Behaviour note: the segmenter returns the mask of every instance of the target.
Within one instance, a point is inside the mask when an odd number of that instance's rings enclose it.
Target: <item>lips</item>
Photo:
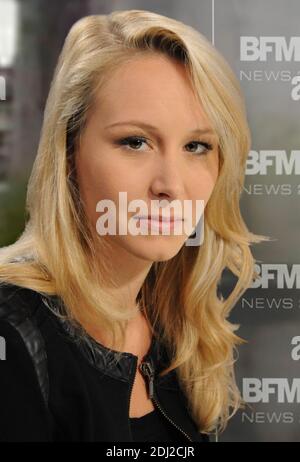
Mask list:
[[[147,216],[138,216],[134,218],[145,220],[160,222],[160,223],[165,222],[169,222],[171,223],[179,221],[183,221],[183,219],[178,217],[172,217],[154,216],[149,215]]]

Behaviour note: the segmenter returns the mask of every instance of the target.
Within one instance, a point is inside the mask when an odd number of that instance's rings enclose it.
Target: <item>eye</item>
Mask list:
[[[134,136],[130,136],[130,137],[123,138],[117,141],[117,144],[124,146],[126,146],[126,149],[128,149],[128,146],[133,146],[133,150],[139,151],[141,149],[135,149],[138,148],[141,144],[142,143],[147,143],[147,141],[145,138],[141,137]],[[129,150],[131,149],[130,147]]]
[[[194,140],[185,146],[194,146],[194,148],[196,144],[196,150],[197,148],[197,144],[200,148],[200,151],[191,150],[193,151],[191,152],[196,152],[196,155],[206,155],[208,152],[209,151],[213,149],[213,146],[209,143]]]
[[[117,140],[116,144],[127,147],[125,149],[136,151],[143,151],[146,149],[139,149],[143,143],[147,144],[147,139],[141,136],[130,136]],[[213,146],[209,143],[204,142],[199,140],[195,140],[185,145],[193,148],[190,152],[194,153],[197,155],[207,155],[208,151],[213,149]],[[197,151],[198,147],[201,149]]]

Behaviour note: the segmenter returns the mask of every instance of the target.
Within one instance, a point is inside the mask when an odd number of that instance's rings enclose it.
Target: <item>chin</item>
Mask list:
[[[173,258],[180,250],[184,244],[184,242],[182,239],[170,240],[170,235],[165,237],[160,237],[155,239],[143,240],[143,242],[135,243],[126,243],[126,250],[137,257],[151,262],[167,261]]]

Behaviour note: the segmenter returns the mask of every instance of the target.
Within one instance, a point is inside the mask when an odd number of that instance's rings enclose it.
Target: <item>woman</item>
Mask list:
[[[240,213],[239,200],[243,185],[245,164],[250,144],[250,137],[243,100],[238,83],[229,66],[206,38],[184,23],[147,11],[132,10],[82,18],[70,30],[59,59],[47,102],[39,147],[28,186],[27,207],[29,218],[24,232],[18,241],[2,250],[0,266],[1,291],[0,334],[6,341],[7,360],[0,362],[4,379],[0,385],[1,399],[0,436],[3,440],[144,441],[208,441],[210,432],[224,430],[229,419],[242,404],[233,369],[235,346],[244,341],[233,332],[238,328],[226,319],[238,299],[256,276],[250,243],[268,239],[249,233]],[[185,200],[192,204],[191,230],[195,230],[200,221],[196,205],[199,199],[204,206],[204,238],[200,245],[187,245],[188,232],[173,233],[177,217]],[[144,232],[156,225],[157,233],[125,233],[104,232],[105,206],[110,207],[108,219],[116,209],[116,225],[127,222],[134,216]],[[157,211],[158,223],[150,212],[144,219],[119,203],[120,192],[126,193],[129,204],[141,199],[147,207],[163,199],[163,213]],[[239,278],[235,288],[226,300],[218,293],[218,283],[226,266]],[[162,234],[162,215],[177,203],[167,222],[170,233]]]

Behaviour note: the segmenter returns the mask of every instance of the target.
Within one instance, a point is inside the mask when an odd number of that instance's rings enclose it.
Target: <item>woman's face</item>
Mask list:
[[[160,215],[171,206],[173,201],[179,201],[184,211],[184,201],[189,201],[192,206],[193,213],[192,224],[196,227],[196,200],[202,200],[205,206],[212,192],[218,175],[219,159],[217,137],[191,87],[182,64],[162,55],[141,55],[122,65],[112,75],[98,92],[95,104],[89,114],[76,157],[77,178],[86,213],[95,232],[97,220],[103,215],[108,215],[106,208],[102,212],[96,211],[96,204],[103,199],[111,200],[116,205],[116,235],[109,235],[105,237],[122,249],[137,257],[151,262],[167,260],[175,256],[188,238],[184,231],[176,235],[172,229],[165,235],[160,231],[151,232],[150,224],[142,220],[136,226],[148,230],[148,234],[134,235],[128,231],[123,234],[118,234],[119,192],[127,193],[127,205],[133,200],[141,199],[148,208],[146,215],[151,215],[151,205],[153,200],[158,201],[165,200],[164,206],[156,211],[155,215]],[[135,215],[145,215],[144,210],[136,209],[129,211],[123,207],[122,211],[128,220]],[[170,217],[179,215],[178,206],[175,210],[170,207]]]

